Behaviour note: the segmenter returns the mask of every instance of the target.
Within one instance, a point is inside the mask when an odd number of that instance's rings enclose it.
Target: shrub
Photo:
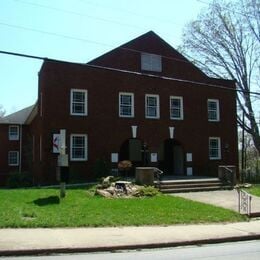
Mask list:
[[[20,172],[22,173],[16,172],[11,172],[8,177],[7,180],[6,186],[9,188],[14,188],[27,187],[31,187],[33,184],[33,179],[31,173],[27,172]]]
[[[139,196],[152,197],[159,195],[160,193],[158,189],[152,186],[147,186],[143,187],[138,190],[138,194]]]

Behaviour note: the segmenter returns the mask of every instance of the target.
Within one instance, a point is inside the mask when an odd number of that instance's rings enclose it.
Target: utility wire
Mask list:
[[[152,16],[148,15],[141,14],[136,12],[121,8],[117,8],[107,5],[102,5],[89,1],[81,0],[77,0],[86,5],[93,5],[95,6],[104,8],[109,9],[120,12],[128,13],[132,15],[141,17],[147,19],[154,20],[152,21],[156,20],[156,22],[158,22],[170,24],[175,24],[180,26],[181,25],[173,21],[166,19],[162,19],[159,17]]]
[[[128,24],[113,20],[97,17],[93,16],[83,13],[77,12],[59,8],[54,7],[46,5],[35,3],[26,1],[18,0],[14,0],[23,4],[32,5],[30,6],[38,7],[55,11],[78,16],[82,17],[86,17],[88,18],[98,20],[107,23],[107,22],[116,24],[122,26],[135,28],[144,30],[143,29],[147,30],[147,28],[142,27],[134,25]]]
[[[88,39],[76,37],[68,35],[52,32],[47,31],[33,28],[29,27],[22,26],[14,24],[4,23],[5,22],[0,22],[0,26],[1,25],[8,27],[14,28],[22,30],[35,32],[48,35],[64,38],[74,40],[91,43],[92,44],[100,45],[108,47],[113,47],[112,45],[99,42],[93,41]]]
[[[0,25],[23,30],[30,31],[53,36],[60,37],[68,39],[81,41],[86,42],[93,44],[100,45],[112,48],[114,49],[114,48],[111,44],[107,44],[83,38],[79,38],[67,35],[46,31],[41,30],[22,26],[0,22]],[[183,55],[183,59],[180,59],[172,57],[161,55],[160,56],[168,60],[172,60],[189,64],[191,64],[190,60],[189,62]],[[129,51],[137,53],[143,53],[143,51],[141,51],[133,49],[120,46],[115,49],[120,49]],[[245,91],[237,89],[238,92],[245,93],[253,94],[258,96],[259,94],[260,93],[256,92]],[[34,56],[28,57],[31,55],[27,55],[23,54],[21,55],[15,54],[11,55],[22,56],[29,58],[33,58]],[[40,59],[44,59],[46,58],[35,56],[35,58]]]
[[[258,92],[246,91],[238,89],[233,89],[225,86],[213,84],[197,81],[188,80],[169,77],[165,76],[155,75],[144,73],[119,69],[108,67],[96,65],[83,63],[70,62],[68,61],[49,58],[39,56],[23,54],[22,53],[10,52],[0,50],[0,54],[2,54],[18,56],[25,58],[29,58],[47,61],[62,62],[73,63],[90,67],[109,70],[114,71],[133,74],[138,75],[146,76],[150,77],[163,79],[165,80],[176,81],[186,83],[190,83],[202,86],[218,88],[220,89],[238,92],[246,94],[255,95],[260,96],[260,93]]]
[[[117,21],[86,15],[88,14],[76,12],[64,9],[54,7],[46,5],[40,4],[35,3],[23,0],[14,0],[14,1],[30,5],[37,7],[49,9],[59,12],[86,17],[93,19],[99,20],[105,22],[109,22],[117,24],[123,26],[133,27],[135,28],[148,30],[145,28],[133,25],[121,23]],[[10,24],[2,22],[0,22],[0,25],[11,27],[23,30],[31,31],[39,33],[46,34],[54,36],[59,37],[86,42],[93,44],[96,44],[113,48],[115,47],[110,44],[107,44],[90,40],[88,39],[71,36],[58,33],[41,30],[27,27],[18,25]],[[164,59],[174,60],[187,63],[190,63],[190,61],[171,57],[161,55],[161,57],[166,58]],[[140,51],[131,49],[130,48],[126,48],[119,46],[118,48],[134,52],[139,52],[140,54]],[[202,0],[196,0],[199,2],[210,5],[211,4]],[[93,4],[94,3],[88,2],[83,1],[85,0],[80,0],[84,3],[89,3]],[[146,16],[149,18],[154,19],[154,17],[150,16]],[[132,12],[136,15],[138,15],[139,14]],[[126,10],[124,9],[118,9],[121,10]]]
[[[28,31],[30,31],[43,34],[59,37],[68,39],[75,40],[79,41],[86,42],[93,44],[105,46],[111,48],[115,48],[113,45],[99,42],[90,40],[85,38],[81,38],[63,34],[52,32],[47,31],[23,26],[12,24],[1,22],[0,21],[0,25],[18,29]],[[180,61],[178,62],[190,63],[186,58],[182,59],[161,55],[161,57],[165,58],[166,59]],[[137,53],[144,53],[141,51],[129,48],[118,46],[120,47],[115,47],[118,49],[126,50]]]

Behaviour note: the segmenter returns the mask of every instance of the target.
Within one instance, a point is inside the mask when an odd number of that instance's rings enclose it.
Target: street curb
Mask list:
[[[191,240],[175,242],[156,243],[140,244],[132,245],[106,246],[89,247],[71,248],[59,248],[37,249],[32,249],[10,250],[0,250],[0,256],[23,256],[42,255],[46,255],[68,253],[92,253],[97,252],[118,251],[125,250],[148,249],[162,248],[173,247],[186,246],[197,245],[210,244],[232,242],[244,241],[255,240],[260,240],[260,234],[251,234],[253,235],[239,236],[220,238],[207,239],[195,240]]]

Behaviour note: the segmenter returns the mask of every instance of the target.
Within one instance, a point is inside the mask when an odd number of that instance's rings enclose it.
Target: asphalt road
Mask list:
[[[122,259],[126,260],[135,259],[133,260],[153,259],[157,260],[161,259],[165,260],[176,259],[180,260],[185,259],[194,259],[213,260],[217,259],[240,260],[260,260],[260,239],[255,241],[237,242],[231,243],[215,244],[207,245],[182,247],[159,249],[148,250],[130,251],[114,252],[94,253],[74,254],[58,255],[44,256],[24,257],[4,257],[0,259],[3,260],[62,260],[72,259],[79,260],[87,259],[90,260],[108,260],[106,259],[117,260]]]

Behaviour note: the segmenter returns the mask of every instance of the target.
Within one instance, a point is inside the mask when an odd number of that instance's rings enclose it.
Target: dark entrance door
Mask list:
[[[184,175],[184,151],[182,145],[177,141],[173,139],[169,139],[164,141],[164,171],[166,175]]]
[[[119,159],[120,161],[125,160],[129,160],[133,162],[141,162],[142,160],[142,144],[141,140],[137,139],[128,139],[122,144],[120,148]]]

